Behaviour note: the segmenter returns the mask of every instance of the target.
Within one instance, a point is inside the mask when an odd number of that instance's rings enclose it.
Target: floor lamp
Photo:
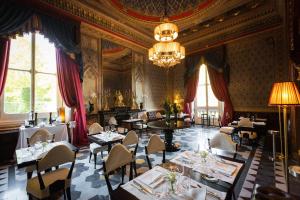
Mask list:
[[[288,187],[288,168],[287,170],[288,164],[288,141],[287,143],[288,138],[287,115],[287,110],[288,106],[299,105],[300,103],[300,95],[298,90],[297,87],[294,82],[279,82],[273,84],[271,92],[269,99],[269,105],[280,106],[283,110],[283,120],[284,128],[283,126],[284,140],[284,157],[285,161],[284,164],[286,182]]]

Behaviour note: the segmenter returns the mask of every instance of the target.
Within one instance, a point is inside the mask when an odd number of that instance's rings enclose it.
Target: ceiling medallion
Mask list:
[[[148,53],[149,57],[149,60],[153,61],[153,65],[154,64],[161,67],[168,68],[172,67],[177,64],[180,63],[180,60],[185,58],[185,48],[178,43],[173,41],[178,37],[178,26],[165,20],[165,23],[163,23],[157,26],[154,30],[154,38],[159,42],[153,45],[153,47],[149,49]]]

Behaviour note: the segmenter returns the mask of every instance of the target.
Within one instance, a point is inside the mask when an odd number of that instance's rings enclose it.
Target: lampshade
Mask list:
[[[271,92],[269,99],[269,105],[299,105],[300,103],[300,95],[298,90],[297,87],[294,82],[279,82],[273,84]]]

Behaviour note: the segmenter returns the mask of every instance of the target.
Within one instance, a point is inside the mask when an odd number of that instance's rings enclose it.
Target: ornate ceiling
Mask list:
[[[178,41],[182,43],[186,48],[188,53],[209,46],[249,34],[280,26],[282,23],[282,18],[278,9],[281,1],[269,0],[167,0],[167,14],[171,20],[177,24],[180,31]],[[111,40],[115,42],[131,48],[137,51],[145,51],[152,46],[155,41],[153,37],[153,28],[159,24],[165,8],[163,0],[41,0],[82,19],[82,26],[83,32]],[[93,26],[98,28],[93,32]]]
[[[160,22],[166,11],[168,18],[172,21],[183,19],[191,16],[206,8],[216,0],[176,0],[178,1],[172,0],[109,0],[112,6],[116,7],[119,11],[125,13],[125,14],[134,18],[146,21]]]

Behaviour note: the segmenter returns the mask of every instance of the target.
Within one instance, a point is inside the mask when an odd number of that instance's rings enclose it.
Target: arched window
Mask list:
[[[218,101],[213,92],[211,87],[208,73],[206,64],[202,64],[200,67],[199,74],[199,80],[197,90],[196,99],[194,102],[195,113],[199,116],[203,113],[209,114],[210,116],[215,118],[214,122],[212,121],[210,122],[217,126],[218,122],[217,120],[220,114],[221,102]]]
[[[32,33],[19,37],[19,36],[11,40],[11,45],[9,58],[8,73],[1,105],[2,109],[2,117],[5,115],[20,115],[25,114],[31,111],[41,113],[56,112],[58,105],[61,101],[61,99],[58,88],[55,49],[54,44],[50,43],[49,40],[39,33]]]

